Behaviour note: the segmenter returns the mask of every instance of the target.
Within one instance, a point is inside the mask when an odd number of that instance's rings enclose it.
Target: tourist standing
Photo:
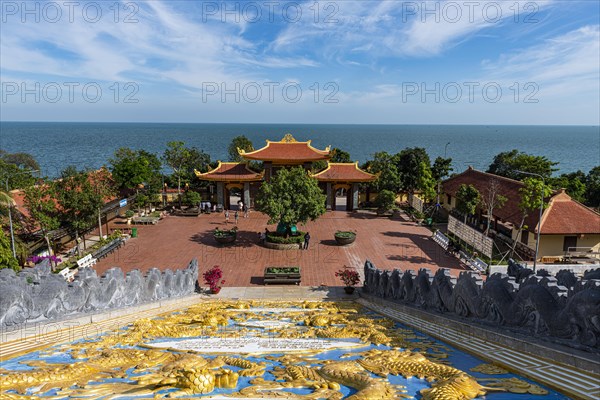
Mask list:
[[[238,222],[239,214],[237,210],[236,210],[234,214],[235,225],[236,224],[237,226]]]
[[[310,236],[309,232],[307,232],[304,237],[304,244],[303,249],[307,250],[309,246]]]
[[[229,216],[230,218],[229,210],[225,210],[225,220],[226,226],[229,222]]]
[[[248,218],[249,214],[249,209],[247,205],[245,205],[244,208],[244,218]]]

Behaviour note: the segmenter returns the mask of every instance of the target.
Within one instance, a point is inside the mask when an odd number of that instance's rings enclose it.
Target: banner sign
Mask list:
[[[448,225],[448,231],[460,238],[489,258],[492,258],[493,244],[493,240],[482,233],[458,220],[454,216],[449,216]]]
[[[122,199],[121,201],[120,199],[119,207],[122,208],[126,206],[127,204],[127,199]]]
[[[423,212],[423,200],[416,196],[411,194],[409,194],[409,203],[411,206],[412,207],[420,212]]]

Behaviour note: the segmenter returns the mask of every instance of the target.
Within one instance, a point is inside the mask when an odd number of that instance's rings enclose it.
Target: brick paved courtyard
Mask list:
[[[223,246],[216,244],[211,232],[216,228],[226,228],[223,214],[202,215],[198,217],[183,217],[167,216],[155,226],[138,226],[138,238],[130,238],[126,245],[98,263],[95,268],[99,274],[114,266],[120,266],[125,272],[136,268],[145,271],[153,267],[177,269],[186,266],[193,257],[198,259],[201,273],[214,265],[220,265],[224,272],[225,287],[243,287],[263,284],[262,280],[263,270],[265,266],[301,266],[302,286],[341,286],[341,282],[333,274],[345,265],[356,267],[361,272],[366,259],[370,259],[379,269],[411,269],[417,271],[421,268],[428,268],[434,271],[441,267],[452,268],[455,276],[463,269],[455,258],[445,255],[444,251],[430,239],[431,231],[403,218],[376,217],[372,213],[331,211],[317,220],[298,228],[311,233],[310,250],[275,250],[264,248],[258,244],[258,233],[267,227],[274,231],[276,226],[266,226],[267,216],[256,212],[251,213],[249,219],[240,218],[238,228],[238,239],[235,245]],[[333,235],[338,230],[351,230],[357,232],[357,239],[352,245],[340,247],[336,245]],[[125,226],[117,223],[110,227]]]

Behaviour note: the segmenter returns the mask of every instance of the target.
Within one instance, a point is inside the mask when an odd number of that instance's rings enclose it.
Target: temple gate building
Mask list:
[[[358,167],[358,163],[330,163],[331,153],[330,146],[322,150],[313,147],[310,140],[306,141],[298,141],[290,134],[286,134],[281,141],[274,141],[266,140],[267,144],[263,148],[248,152],[238,149],[238,153],[245,160],[241,162],[219,162],[218,166],[212,170],[205,173],[195,172],[199,179],[216,183],[216,192],[213,200],[227,209],[231,208],[230,197],[232,191],[240,190],[243,203],[253,208],[255,195],[263,181],[268,181],[282,168],[289,168],[300,166],[306,169],[308,174],[319,181],[319,185],[327,196],[326,205],[328,210],[335,210],[336,200],[336,192],[340,189],[344,189],[346,193],[346,210],[351,211],[358,207],[359,184],[374,181],[378,176],[363,171]],[[252,170],[249,165],[249,161],[262,161],[264,170],[260,173]],[[322,171],[315,173],[311,173],[315,162],[324,162],[328,163]]]

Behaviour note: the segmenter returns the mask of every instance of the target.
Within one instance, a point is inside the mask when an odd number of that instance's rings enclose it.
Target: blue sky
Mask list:
[[[41,2],[2,1],[0,59],[2,120],[55,121],[367,123],[411,124],[600,124],[600,2],[590,1],[313,1],[262,1],[212,2],[175,1]]]

